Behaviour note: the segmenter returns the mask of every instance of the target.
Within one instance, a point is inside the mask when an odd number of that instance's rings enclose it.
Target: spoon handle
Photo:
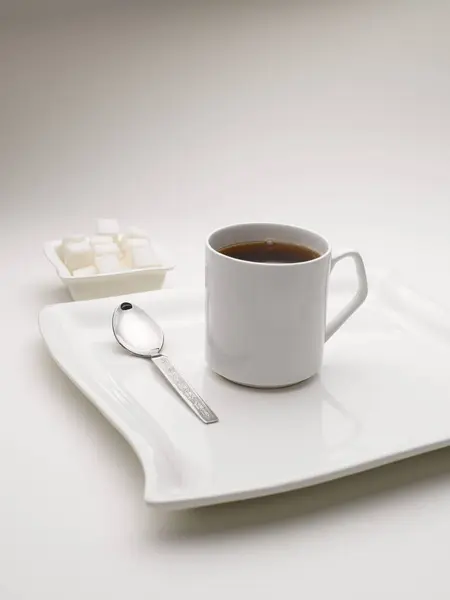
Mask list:
[[[155,364],[166,379],[171,385],[181,398],[203,423],[208,424],[218,422],[219,419],[206,403],[178,372],[166,355],[159,355],[151,358],[152,362]]]

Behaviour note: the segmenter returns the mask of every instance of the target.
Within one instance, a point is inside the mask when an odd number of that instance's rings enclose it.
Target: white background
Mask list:
[[[239,220],[277,220],[319,229],[337,247],[357,246],[370,265],[397,269],[425,294],[450,307],[449,261],[450,257],[450,5],[445,0],[238,2],[100,2],[90,8],[88,3],[19,2],[0,5],[0,190],[2,306],[0,325],[2,331],[0,441],[0,600],[215,598],[407,598],[448,599],[448,540],[450,529],[450,451],[442,451],[371,472],[280,497],[175,514],[160,514],[143,505],[143,474],[131,449],[51,362],[39,337],[36,315],[45,304],[70,300],[40,250],[44,241],[71,231],[90,231],[97,216],[110,216],[148,228],[154,238],[170,247],[178,266],[169,285],[203,285],[203,237],[214,227]]]

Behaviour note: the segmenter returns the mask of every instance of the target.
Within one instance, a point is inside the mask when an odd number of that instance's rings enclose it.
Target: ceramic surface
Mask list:
[[[207,428],[182,404],[152,365],[123,351],[113,339],[110,319],[118,298],[51,306],[44,309],[39,317],[42,335],[57,363],[133,446],[145,470],[145,498],[150,504],[173,508],[192,507],[282,492],[350,474],[447,444],[450,437],[450,377],[446,363],[450,338],[450,326],[447,317],[389,276],[373,276],[370,295],[363,307],[327,345],[321,375],[300,385],[280,390],[262,391],[235,385],[212,373],[204,363],[204,293],[199,291],[162,290],[151,294],[139,294],[129,297],[155,317],[165,330],[166,348],[181,371],[221,417],[220,424]],[[351,294],[351,281],[337,280],[330,294],[330,313]]]

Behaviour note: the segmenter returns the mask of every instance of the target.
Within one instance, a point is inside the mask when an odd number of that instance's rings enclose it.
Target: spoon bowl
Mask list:
[[[137,306],[127,302],[125,302],[116,308],[113,314],[113,332],[119,344],[128,351],[134,355],[146,358],[152,358],[160,354],[164,344],[164,334],[161,328],[147,313]]]

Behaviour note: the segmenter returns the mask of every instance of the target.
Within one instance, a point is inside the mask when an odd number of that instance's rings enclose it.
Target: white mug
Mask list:
[[[330,245],[326,239],[317,233],[294,226],[265,223],[251,223],[228,226],[214,231],[206,242],[206,361],[214,372],[238,384],[257,387],[281,387],[295,384],[314,376],[321,369],[324,344],[362,304],[367,297],[368,287],[364,264],[360,254],[354,251],[347,251],[332,257]],[[269,240],[306,246],[316,251],[320,257],[304,262],[288,263],[271,263],[251,262],[230,257],[220,252],[224,247],[241,243]],[[336,263],[347,257],[354,259],[358,281],[358,288],[352,300],[326,325],[326,312],[329,275]]]

